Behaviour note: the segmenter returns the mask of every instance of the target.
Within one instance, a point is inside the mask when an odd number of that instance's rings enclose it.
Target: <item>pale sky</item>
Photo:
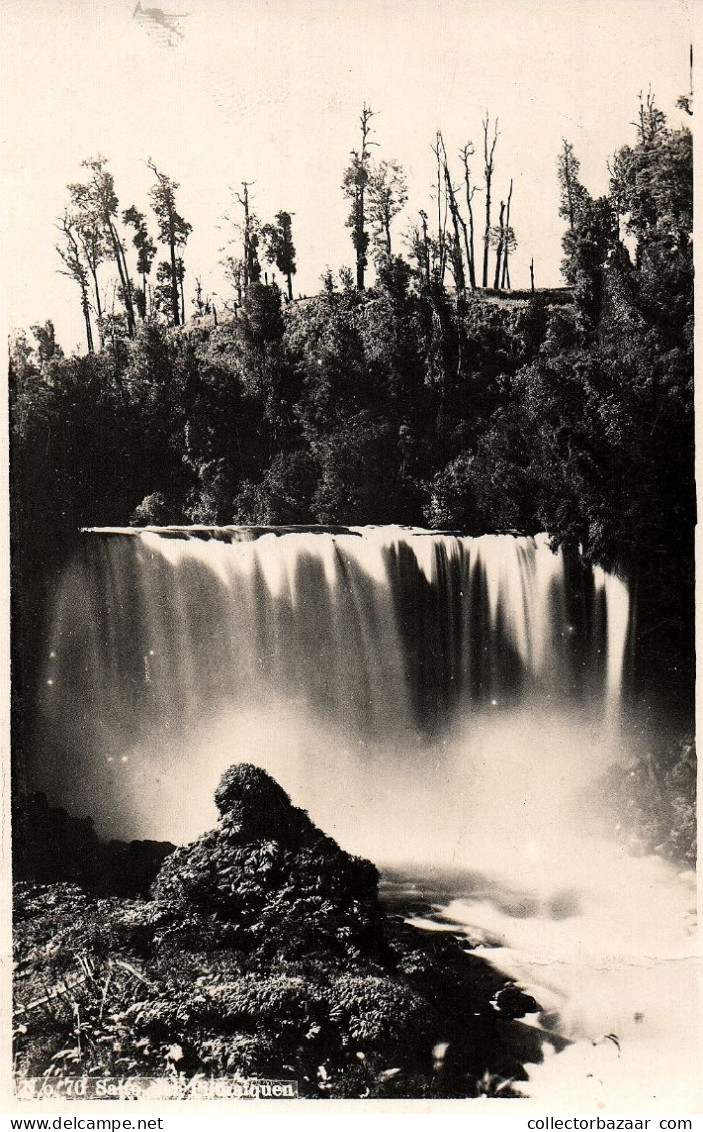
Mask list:
[[[607,190],[607,159],[622,144],[633,139],[638,93],[650,86],[674,125],[684,120],[674,101],[687,90],[691,10],[686,0],[203,0],[143,0],[143,7],[188,14],[178,24],[184,37],[171,43],[150,21],[140,22],[128,0],[3,0],[2,31],[4,54],[0,112],[2,123],[3,284],[9,325],[23,326],[52,317],[65,349],[85,348],[77,286],[58,273],[55,223],[67,200],[66,183],[81,179],[80,161],[99,152],[110,158],[122,209],[132,204],[148,212],[149,157],[180,183],[179,208],[194,230],[185,254],[188,283],[200,274],[207,290],[223,291],[219,250],[226,238],[221,218],[231,205],[229,186],[253,180],[253,206],[264,222],[282,208],[292,212],[298,263],[295,292],[315,293],[323,270],[355,262],[340,185],[350,149],[358,143],[358,117],[364,100],[379,114],[374,120],[377,158],[395,158],[406,168],[411,194],[408,206],[395,225],[395,244],[422,206],[432,215],[433,158],[429,147],[441,127],[451,157],[469,138],[475,142],[474,176],[481,180],[481,120],[486,110],[500,119],[493,192],[496,206],[514,177],[512,219],[519,245],[511,270],[513,286],[529,286],[529,260],[534,255],[537,286],[559,283],[560,237],[556,159],[563,136],[575,143],[585,185],[596,194]]]

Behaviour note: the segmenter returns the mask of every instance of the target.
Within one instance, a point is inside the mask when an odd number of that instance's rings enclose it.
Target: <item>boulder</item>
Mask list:
[[[176,851],[164,862],[152,890],[156,905],[177,915],[206,917],[209,931],[216,925],[218,938],[248,952],[297,958],[305,954],[326,952],[351,958],[377,953],[382,944],[382,916],[378,900],[378,872],[371,862],[348,854],[314,825],[305,811],[294,806],[283,788],[261,768],[248,764],[238,764],[225,771],[214,796],[221,816],[216,828]]]

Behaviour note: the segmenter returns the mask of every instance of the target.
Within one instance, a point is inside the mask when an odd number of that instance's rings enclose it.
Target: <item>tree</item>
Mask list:
[[[157,218],[161,242],[169,248],[171,279],[170,295],[171,301],[171,314],[173,325],[178,326],[181,322],[181,312],[184,306],[184,299],[181,292],[184,272],[179,268],[176,249],[184,247],[192,230],[192,226],[179,214],[176,208],[175,194],[179,185],[156,167],[150,158],[147,163],[156,178],[156,183],[151,189],[149,193],[153,208]]]
[[[174,297],[180,317],[180,283],[177,276],[176,288],[174,292],[172,269],[170,262],[163,260],[158,262],[156,269],[156,284],[153,289],[152,295],[153,310],[167,323],[173,325]]]
[[[73,207],[79,215],[76,221],[77,231],[85,231],[87,246],[91,248],[96,268],[102,253],[99,235],[115,261],[120,282],[120,291],[126,313],[128,334],[133,337],[135,326],[133,299],[133,289],[125,257],[125,250],[117,229],[118,200],[112,174],[106,169],[107,159],[100,155],[82,162],[83,167],[90,170],[92,176],[87,184],[70,184],[69,190]],[[95,279],[96,295],[97,291],[97,279]]]
[[[242,205],[244,219],[241,228],[243,244],[242,267],[244,292],[252,284],[258,283],[261,275],[261,269],[258,257],[259,231],[259,222],[255,214],[251,211],[250,204],[249,189],[253,183],[242,182],[243,194],[236,193],[238,202]]]
[[[59,361],[65,356],[63,350],[56,340],[55,327],[52,320],[48,320],[43,324],[35,324],[30,327],[36,343],[34,351],[41,370],[50,364]]]
[[[384,161],[372,172],[368,184],[368,218],[373,227],[375,240],[378,246],[382,247],[388,257],[392,255],[391,223],[408,201],[407,185],[404,170],[396,160]]]
[[[625,146],[616,153],[611,166],[611,193],[618,213],[623,217],[626,231],[635,241],[635,261],[641,265],[649,250],[663,244],[673,253],[689,254],[691,247],[693,196],[691,175],[692,165],[692,135],[688,129],[673,131],[658,124],[656,108],[650,107],[643,126],[639,128],[639,141],[635,147]],[[646,125],[651,118],[655,124]]]
[[[501,286],[502,289],[510,289],[509,258],[516,247],[517,243],[513,229],[510,224],[510,216],[513,188],[513,180],[511,178],[506,210],[505,223],[503,233],[503,262]]]
[[[501,271],[504,236],[504,228],[505,202],[501,200],[500,204],[499,221],[498,225],[491,229],[491,244],[496,248],[496,257],[494,281],[494,289],[498,290],[500,286]]]
[[[637,123],[632,123],[637,127],[639,143],[644,146],[652,144],[666,128],[666,115],[656,105],[654,96],[650,88],[645,99],[640,92],[639,99],[639,106]]]
[[[444,172],[439,141],[440,135],[438,131],[436,144],[430,148],[435,156],[437,169],[436,178],[437,228],[437,235],[434,244],[434,269],[433,274],[437,283],[443,288],[446,268],[447,246],[446,236],[447,216],[448,211],[447,206]]]
[[[141,308],[139,312],[142,318],[146,317],[147,309],[147,277],[150,273],[156,251],[156,247],[148,232],[145,215],[137,210],[133,205],[123,213],[123,222],[136,230],[132,241],[138,252],[137,270],[142,279],[141,298],[137,295],[137,305]]]
[[[103,222],[99,212],[91,208],[89,202],[84,199],[81,205],[76,203],[72,195],[72,203],[66,213],[72,227],[86,266],[90,274],[93,288],[93,308],[97,317],[99,334],[102,343],[102,328],[101,324],[103,315],[102,298],[98,278],[98,268],[111,254],[111,245],[106,235]]]
[[[367,254],[370,240],[367,228],[367,194],[371,173],[371,159],[370,146],[378,144],[370,141],[372,110],[364,104],[360,118],[361,142],[361,150],[351,150],[352,159],[344,174],[342,185],[343,193],[351,203],[350,211],[346,224],[351,230],[351,238],[356,254],[356,282],[358,290],[365,290],[365,273],[368,261]]]
[[[206,294],[203,288],[201,278],[196,275],[195,282],[195,292],[192,302],[197,317],[201,318],[212,313],[214,309],[211,296]]]
[[[90,304],[88,294],[88,275],[86,267],[81,257],[77,234],[67,211],[59,224],[59,228],[64,237],[64,244],[56,244],[56,249],[64,264],[66,269],[61,273],[73,279],[79,285],[81,298],[81,307],[85,322],[88,352],[93,354],[94,348],[94,343],[90,315]]]
[[[444,185],[444,192],[446,203],[452,222],[452,238],[449,248],[449,255],[457,294],[463,296],[465,292],[465,276],[460,235],[460,229],[462,222],[450,173],[445,144],[441,131],[438,131],[435,152],[438,162],[441,166]],[[438,183],[438,192],[440,187]]]
[[[511,178],[507,202],[500,201],[499,223],[491,229],[491,245],[496,248],[496,259],[494,281],[494,290],[510,288],[510,281],[508,263],[510,256],[517,246],[514,230],[510,224],[510,210],[513,187],[513,182]]]
[[[583,327],[588,333],[596,328],[602,311],[606,266],[609,257],[616,247],[618,238],[618,227],[617,216],[610,200],[606,197],[592,199],[589,195],[581,205],[574,228],[567,231],[562,240],[565,255],[562,265],[562,271],[568,284],[574,287],[576,305],[583,321]]]
[[[488,285],[488,269],[489,249],[491,242],[491,186],[494,168],[494,155],[498,137],[498,118],[495,119],[493,137],[489,144],[489,130],[490,120],[487,112],[483,124],[484,146],[484,172],[486,197],[485,208],[484,249],[483,260],[482,283],[484,290]]]
[[[579,212],[589,195],[579,180],[580,163],[574,152],[572,144],[562,139],[562,150],[558,158],[558,177],[560,188],[560,195],[559,216],[563,219],[568,220],[570,230],[574,229]]]
[[[261,233],[264,241],[266,258],[269,263],[274,263],[286,280],[289,301],[293,300],[292,279],[297,270],[295,258],[296,252],[292,237],[292,219],[291,214],[285,211],[281,211],[276,214],[276,223],[264,225]]]
[[[559,216],[568,222],[568,228],[561,240],[564,253],[561,270],[566,282],[574,287],[576,304],[586,330],[593,330],[598,322],[602,308],[605,264],[618,241],[618,223],[611,201],[605,197],[594,200],[579,180],[580,163],[574,153],[572,144],[563,140],[557,168],[560,187]]]
[[[420,227],[413,225],[407,234],[406,241],[409,248],[411,258],[415,263],[415,270],[425,288],[429,288],[431,275],[431,252],[428,228],[428,215],[423,209],[419,211]]]
[[[470,283],[472,291],[476,289],[476,275],[475,264],[473,198],[477,188],[472,184],[469,166],[469,158],[474,154],[473,144],[469,142],[459,151],[464,171],[464,179],[466,203],[468,218],[468,232],[466,224],[463,225],[466,256]]]

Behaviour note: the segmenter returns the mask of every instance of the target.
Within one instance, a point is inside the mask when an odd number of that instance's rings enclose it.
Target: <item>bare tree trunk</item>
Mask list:
[[[86,289],[84,285],[81,288],[81,303],[86,327],[87,345],[89,353],[94,353],[94,343],[90,315],[90,308]]]
[[[365,279],[366,257],[365,252],[362,250],[365,233],[365,195],[363,186],[359,185],[357,191],[356,218],[356,232],[357,246],[356,269],[356,279],[357,287],[360,291],[365,289]]]
[[[505,236],[503,250],[503,264],[501,285],[502,289],[510,289],[509,263],[510,243],[510,219],[511,201],[513,189],[513,180],[511,177],[509,192],[507,200],[507,205],[505,221]]]
[[[357,187],[355,222],[356,247],[357,255],[356,265],[357,273],[357,288],[363,291],[365,287],[365,273],[367,265],[367,248],[368,240],[366,232],[365,195],[366,184],[368,177],[368,163],[370,158],[369,145],[376,145],[368,140],[371,130],[370,121],[373,116],[373,111],[364,104],[360,120],[361,126],[362,142],[359,177]]]
[[[482,286],[487,289],[488,283],[488,270],[490,239],[491,215],[491,187],[494,165],[494,153],[498,136],[498,119],[494,123],[494,134],[490,148],[488,139],[489,117],[487,113],[483,123],[484,137],[484,168],[486,187],[485,223],[484,238],[484,246],[482,280]]]
[[[496,262],[494,280],[494,289],[498,290],[500,286],[501,268],[501,263],[504,241],[504,220],[505,204],[501,200],[500,207],[499,226],[498,224],[499,233],[498,242],[496,250]]]
[[[425,260],[424,265],[425,283],[429,286],[430,280],[430,253],[428,232],[427,215],[424,211],[420,211],[420,215],[422,223],[423,235],[424,257]]]
[[[251,222],[248,189],[252,183],[242,182],[243,196],[236,194],[239,202],[242,206],[244,211],[243,240],[243,289],[245,293],[251,281],[252,256],[251,235]],[[238,296],[241,303],[241,287],[237,283]]]
[[[444,180],[440,152],[441,134],[438,130],[436,137],[436,144],[432,149],[436,156],[437,162],[437,247],[438,261],[436,267],[437,278],[440,283],[444,283],[446,267],[446,237],[447,207],[446,196],[443,190]],[[445,199],[444,216],[442,208],[442,200],[444,194]]]
[[[169,244],[171,271],[171,306],[173,322],[174,327],[180,325],[179,312],[179,287],[177,265],[177,261],[175,251],[175,240],[171,229],[169,235]]]
[[[102,306],[96,270],[90,270],[93,278],[96,309],[98,320],[102,320]]]
[[[293,299],[292,275],[289,271],[287,274],[287,281],[288,299],[291,303]]]
[[[102,317],[102,307],[98,283],[97,272],[97,267],[94,256],[89,253],[84,237],[80,237],[85,260],[89,268],[93,282],[93,286],[95,301],[95,310],[99,321]]]
[[[85,259],[88,265],[93,283],[93,289],[95,301],[95,310],[98,322],[98,331],[101,347],[103,342],[101,323],[102,317],[102,306],[97,275],[97,267],[94,257],[91,256],[88,250],[84,238],[80,237]]]
[[[107,216],[107,226],[122,288],[127,317],[128,333],[130,337],[134,337],[135,321],[131,290],[131,281],[129,277],[124,251],[120,240],[111,218]]]
[[[476,290],[474,223],[472,200],[475,190],[470,183],[470,176],[468,164],[468,159],[473,149],[468,143],[460,152],[464,168],[466,199],[469,225],[467,234],[467,225],[462,221],[470,285],[472,290]]]
[[[531,288],[533,294],[535,290],[534,275],[534,260],[535,259],[531,258],[530,266]]]
[[[460,218],[454,190],[451,181],[446,150],[441,132],[437,134],[438,151],[441,146],[446,198],[452,221],[453,231],[452,256],[452,266],[457,293],[461,296],[465,295],[466,287],[460,236]]]

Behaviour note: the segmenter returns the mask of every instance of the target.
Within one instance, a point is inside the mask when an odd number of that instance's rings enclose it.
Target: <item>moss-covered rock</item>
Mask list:
[[[377,953],[382,944],[382,919],[378,899],[378,872],[371,862],[348,854],[314,825],[305,811],[293,806],[287,794],[263,769],[243,763],[226,770],[214,795],[221,817],[216,828],[174,852],[163,864],[153,888],[154,901],[178,921],[195,911],[218,929],[223,940],[245,951],[269,955],[284,954],[289,957],[325,951],[353,958]]]
[[[402,915],[384,913],[378,899],[378,872],[370,862],[351,856],[320,831],[268,774],[252,765],[232,766],[221,779],[216,798],[221,817],[215,829],[176,851],[163,863],[150,900],[101,899],[69,884],[16,885],[16,1066],[24,1075],[175,1076],[183,1084],[206,1077],[253,1077],[296,1080],[302,1097],[475,1096],[488,1080],[507,1090],[506,1081],[525,1077],[524,1061],[541,1058],[538,1034],[512,1019],[538,1005],[478,957],[467,953],[451,935],[422,932],[404,922]]]

